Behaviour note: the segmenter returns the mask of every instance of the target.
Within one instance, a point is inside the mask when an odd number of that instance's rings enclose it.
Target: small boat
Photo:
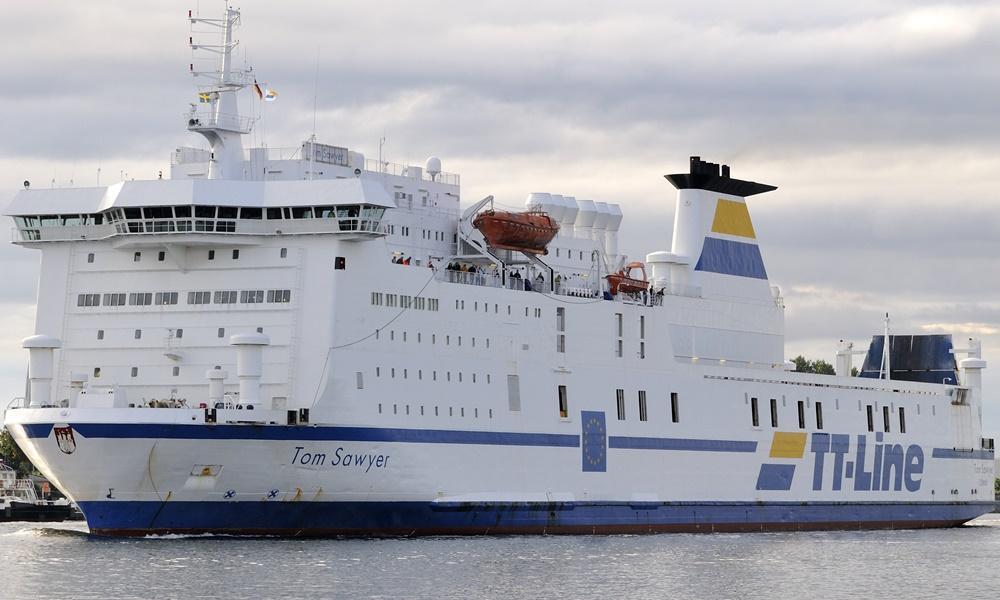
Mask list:
[[[0,522],[12,521],[57,522],[66,520],[71,514],[71,507],[68,501],[64,499],[51,501],[38,498],[33,482],[29,479],[17,479],[15,470],[0,461]]]
[[[643,262],[631,262],[623,269],[607,276],[609,283],[610,292],[613,296],[619,293],[638,293],[648,290],[649,285]],[[638,269],[641,273],[641,279],[633,275],[633,270]]]
[[[547,245],[559,230],[559,225],[544,211],[512,212],[489,209],[478,214],[472,225],[482,233],[490,247],[543,255],[547,253]]]

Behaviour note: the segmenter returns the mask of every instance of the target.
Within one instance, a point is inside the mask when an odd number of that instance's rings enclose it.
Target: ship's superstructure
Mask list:
[[[238,113],[237,92],[254,81],[230,64],[238,12],[230,8],[218,25],[220,66],[186,118],[188,129],[206,137],[211,149],[181,148],[174,153],[170,178],[79,189],[27,189],[14,198],[15,243],[42,251],[36,334],[28,339],[30,394],[7,411],[6,424],[36,465],[81,507],[94,531],[112,534],[209,531],[300,535],[713,530],[954,525],[992,509],[993,443],[981,437],[981,359],[978,341],[944,351],[953,380],[936,383],[850,376],[852,347],[841,345],[836,377],[791,372],[784,358],[783,299],[769,281],[746,199],[775,188],[731,177],[729,168],[692,157],[687,172],[666,176],[678,191],[671,248],[649,253],[638,266],[619,252],[617,238],[623,215],[618,205],[549,193],[531,193],[522,214],[492,211],[492,197],[461,208],[459,180],[432,157],[424,166],[396,165],[311,139],[293,150],[243,149],[240,141],[252,124]]]

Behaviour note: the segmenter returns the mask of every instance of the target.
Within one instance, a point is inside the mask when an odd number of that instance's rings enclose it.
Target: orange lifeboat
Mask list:
[[[546,247],[559,230],[559,226],[546,212],[532,211],[521,213],[495,210],[491,209],[479,213],[473,221],[473,226],[481,232],[490,247],[536,254],[547,254]]]
[[[613,296],[619,293],[638,293],[648,290],[649,285],[643,262],[633,262],[628,264],[625,268],[616,273],[607,276],[609,284],[610,292]],[[641,272],[641,280],[632,272],[637,269]]]

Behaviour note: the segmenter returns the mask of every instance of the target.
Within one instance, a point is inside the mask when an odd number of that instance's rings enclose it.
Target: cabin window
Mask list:
[[[645,317],[640,315],[639,320],[639,335],[640,339],[644,339],[645,335]]]
[[[363,372],[358,371],[360,372],[356,372],[356,385],[357,389],[364,389],[363,374]]]
[[[671,396],[671,415],[673,423],[679,423],[679,398],[678,393],[672,391]]]
[[[770,412],[771,424],[772,428],[778,428],[778,423],[777,400],[773,398],[770,401]]]
[[[798,423],[800,429],[805,429],[805,405],[804,401],[797,401],[798,417]]]
[[[823,429],[823,425],[822,404],[820,401],[815,402],[816,422],[816,427],[819,431]]]
[[[565,353],[565,335],[559,334],[557,337],[557,344],[556,351],[559,353]]]
[[[568,418],[569,413],[568,408],[568,402],[567,389],[565,385],[558,385],[558,406],[560,418]]]
[[[615,313],[615,318],[616,334],[619,338],[623,336],[623,317],[622,313]]]
[[[521,409],[519,376],[515,374],[507,374],[507,388],[508,406],[510,411],[519,412]]]
[[[138,367],[133,366],[132,368],[131,366],[131,377],[135,378],[138,374]]]
[[[645,350],[645,342],[641,340],[639,347],[639,358],[641,359],[645,359],[646,355]]]
[[[179,328],[175,330],[175,336],[178,340],[179,339],[183,338],[183,328]]]
[[[94,263],[95,258],[95,254],[93,253],[89,253],[87,257],[87,262],[90,263]]]
[[[565,330],[565,307],[558,307],[556,310],[556,329],[561,332]]]
[[[759,427],[758,399],[755,397],[751,397],[751,418],[753,427]]]
[[[138,340],[141,339],[142,335],[142,330],[140,329],[135,329],[134,332],[134,339]]]
[[[625,407],[624,390],[622,389],[617,389],[616,392],[617,416],[618,420],[622,421],[626,419]]]
[[[287,258],[287,248],[281,248],[280,251],[280,258]]]
[[[639,418],[640,421],[648,421],[647,406],[647,402],[646,391],[640,389],[638,392]]]
[[[163,261],[165,260],[165,252],[163,251],[159,251],[158,254],[158,261],[162,262]]]
[[[215,250],[209,250],[208,253],[208,260],[214,260],[215,258]]]
[[[867,428],[869,432],[874,432],[873,409],[872,405],[866,405],[867,419]]]
[[[339,257],[335,257],[335,261],[334,266],[335,270],[346,270],[346,261],[345,257],[337,256]]]
[[[97,339],[99,340],[103,340],[104,338],[104,331],[103,329],[99,329],[98,331],[97,329]]]
[[[101,375],[101,368],[96,366],[93,370],[93,374],[94,378],[99,378]]]
[[[180,372],[180,367],[178,366],[173,366],[172,369],[172,376],[179,376]]]
[[[225,335],[225,328],[221,327],[217,329],[219,330],[218,331],[217,334],[219,338],[223,338]]]
[[[141,260],[141,252],[138,252],[138,251],[134,253],[134,257],[133,258],[134,262],[140,262]]]
[[[883,408],[884,432],[890,432],[890,409],[888,405],[884,405]]]
[[[232,259],[235,260],[239,259],[239,255],[240,253],[239,249],[233,249],[232,252]]]
[[[904,407],[900,406],[899,409],[899,427],[900,433],[906,433],[906,425]]]

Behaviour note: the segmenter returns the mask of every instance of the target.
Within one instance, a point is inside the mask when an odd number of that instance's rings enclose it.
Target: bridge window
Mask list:
[[[244,207],[240,209],[240,218],[245,219],[251,219],[258,220],[262,219],[263,208],[258,207]]]
[[[622,389],[616,389],[616,393],[617,415],[618,420],[622,421],[626,419],[625,407],[624,390]]]
[[[272,220],[280,220],[282,217],[282,209],[279,207],[270,207],[266,209],[266,215],[267,219]]]
[[[153,293],[130,293],[128,300],[129,305],[142,306],[152,305]]]
[[[124,306],[126,303],[126,293],[105,293],[104,296],[104,306]]]
[[[237,302],[237,291],[233,290],[229,291],[215,291],[214,296],[214,304],[232,304]]]
[[[752,427],[759,427],[758,399],[755,397],[751,397],[751,411]]]
[[[240,303],[254,303],[258,304],[264,302],[264,290],[242,290],[240,293]]]
[[[157,292],[154,297],[154,304],[159,305],[174,305],[178,303],[178,292]]]
[[[79,294],[78,297],[77,307],[89,307],[100,306],[101,294]]]
[[[188,293],[188,304],[209,304],[211,300],[211,292],[207,291],[192,291]]]
[[[559,416],[562,418],[568,418],[569,414],[568,407],[568,400],[567,389],[565,385],[558,385],[558,400]]]

